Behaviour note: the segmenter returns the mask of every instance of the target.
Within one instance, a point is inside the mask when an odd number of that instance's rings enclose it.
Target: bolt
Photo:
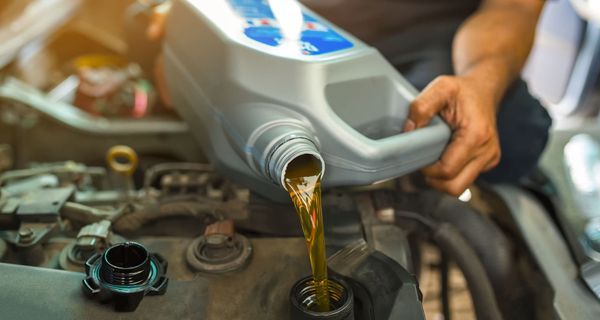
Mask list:
[[[30,228],[23,228],[18,231],[19,238],[19,242],[22,243],[28,243],[32,241],[33,239],[34,233],[32,229]]]

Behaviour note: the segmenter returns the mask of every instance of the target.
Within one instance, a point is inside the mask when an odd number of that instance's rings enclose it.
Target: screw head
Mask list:
[[[32,242],[34,233],[32,229],[28,228],[23,228],[18,231],[19,241],[19,242],[24,243]]]

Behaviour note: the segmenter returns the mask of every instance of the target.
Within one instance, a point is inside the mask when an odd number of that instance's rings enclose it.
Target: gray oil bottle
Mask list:
[[[410,102],[416,94],[415,89],[375,50],[291,0],[175,0],[167,26],[167,34],[164,47],[168,85],[175,103],[207,155],[220,171],[271,198],[285,197],[283,178],[287,165],[301,155],[312,155],[322,162],[325,170],[324,187],[366,185],[400,176],[425,166],[438,159],[450,136],[450,129],[437,117],[429,127],[406,133],[401,132]]]

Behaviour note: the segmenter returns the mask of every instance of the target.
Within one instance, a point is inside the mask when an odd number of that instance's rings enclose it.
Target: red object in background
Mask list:
[[[103,116],[125,116],[139,118],[146,116],[151,106],[151,99],[152,85],[147,81],[143,79],[134,77],[124,68],[110,67],[82,67],[77,70],[77,75],[80,81],[79,85],[76,92],[74,104],[79,107],[92,114]]]

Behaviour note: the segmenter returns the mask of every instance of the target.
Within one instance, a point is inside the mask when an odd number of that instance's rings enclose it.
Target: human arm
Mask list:
[[[501,153],[496,125],[496,114],[498,106],[507,89],[519,75],[532,46],[538,18],[544,3],[542,0],[486,0],[474,14],[464,22],[455,36],[453,44],[453,56],[454,76],[445,75],[437,78],[427,86],[411,105],[409,117],[404,129],[409,131],[426,126],[437,113],[453,128],[453,136],[441,159],[423,170],[428,183],[439,190],[458,196],[473,183],[480,173],[492,169],[499,163]]]

